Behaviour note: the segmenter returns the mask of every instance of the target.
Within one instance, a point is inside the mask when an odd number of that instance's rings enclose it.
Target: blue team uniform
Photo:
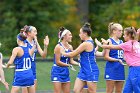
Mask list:
[[[24,55],[20,57],[16,57],[14,61],[15,68],[15,72],[13,82],[12,86],[13,84],[13,86],[24,87],[28,87],[34,85],[34,81],[33,74],[31,68],[31,58],[29,54],[29,48],[28,47],[24,47],[20,46],[23,50],[24,51]]]
[[[86,85],[85,84],[83,88],[85,89],[88,89],[88,86]]]
[[[80,53],[80,63],[81,67],[77,77],[78,78],[83,81],[92,82],[98,82],[99,75],[99,71],[98,67],[96,63],[95,54],[95,48],[92,48],[94,49],[90,52],[82,51],[84,52]],[[88,40],[84,42],[91,42],[93,45],[94,47],[94,43],[93,40]]]
[[[140,66],[130,66],[129,69],[129,74],[127,79],[126,82],[123,92],[124,93],[140,93]]]
[[[59,66],[56,64],[56,60],[55,56],[56,56],[54,53],[54,62],[51,72],[51,81],[54,82],[59,82],[63,83],[70,82],[69,71],[69,70],[67,66]],[[70,60],[70,58],[68,57],[64,57],[66,56],[61,55],[60,61],[65,63],[68,64],[69,64]],[[62,44],[63,43],[59,43],[61,47],[62,46],[64,48],[66,53],[70,52],[71,50],[65,48]]]
[[[37,79],[36,74],[36,59],[37,49],[35,49],[34,53],[31,58],[32,58],[31,63],[31,68],[33,72],[34,78],[35,81]],[[23,42],[27,43],[28,48],[32,49],[31,48],[34,46],[32,45],[26,40]]]
[[[122,81],[126,80],[125,79],[125,77],[124,66],[118,62],[112,62],[108,61],[106,62],[105,73],[104,78],[107,80]],[[110,57],[123,60],[123,50],[120,50],[110,49],[109,57],[110,55]],[[113,45],[118,45],[122,43],[124,42],[121,40],[120,39],[119,43],[115,42],[111,37],[110,39]]]

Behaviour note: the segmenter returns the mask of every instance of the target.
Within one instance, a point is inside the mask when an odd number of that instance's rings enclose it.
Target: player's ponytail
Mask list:
[[[134,27],[128,27],[123,30],[126,31],[126,34],[131,36],[129,37],[133,40],[137,40],[137,35],[136,31]]]
[[[34,26],[30,26],[26,25],[19,31],[21,32],[25,32],[27,35],[27,33],[32,31],[33,27]]]
[[[109,23],[108,28],[108,32],[109,36],[112,34],[114,26],[113,28],[113,26],[114,22],[110,22],[112,23]]]
[[[65,29],[65,27],[60,27],[59,29],[58,38],[60,38],[62,34],[62,33]]]
[[[112,22],[110,24],[109,22],[108,28],[108,32],[109,36],[112,36],[114,30],[115,30],[119,27],[117,26],[121,26],[121,24]]]
[[[22,32],[20,32],[17,36],[18,39],[22,41],[26,40],[27,38],[27,36],[24,31]]]
[[[132,41],[133,39],[132,44],[132,52],[134,49],[133,50],[134,40],[137,40],[137,35],[136,31],[134,27],[128,27],[123,30],[126,31],[126,34],[128,37],[129,35]]]
[[[91,36],[92,31],[91,26],[89,23],[85,23],[82,27],[83,28],[81,28],[83,32],[86,32],[88,36]]]
[[[62,39],[63,41],[63,37],[67,34],[66,33],[70,31],[64,28],[65,27],[60,27],[58,35],[59,39],[58,41],[59,43]]]

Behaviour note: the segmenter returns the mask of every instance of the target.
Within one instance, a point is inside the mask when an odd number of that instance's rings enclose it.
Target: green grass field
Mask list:
[[[53,86],[50,79],[50,74],[51,68],[53,64],[53,62],[37,62],[37,72],[38,86],[37,90],[53,90]],[[105,87],[104,73],[105,61],[97,61],[98,66],[100,70],[100,78],[98,84],[98,89],[105,89],[106,85]],[[5,73],[6,81],[10,84],[10,88],[11,88],[13,77],[13,69],[4,69]],[[71,84],[71,89],[73,89],[75,79],[79,70],[79,67],[77,66],[73,66],[75,67],[77,71],[75,72],[70,70]],[[5,90],[4,86],[0,83],[0,90],[3,91]],[[126,71],[126,75],[127,73],[127,71],[128,67],[125,67]]]

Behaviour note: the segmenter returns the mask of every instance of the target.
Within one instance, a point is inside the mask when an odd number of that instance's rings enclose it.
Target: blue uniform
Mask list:
[[[140,93],[140,66],[130,66],[129,69],[129,74],[124,88],[123,93]]]
[[[31,68],[31,58],[29,54],[29,48],[28,47],[24,47],[20,46],[23,50],[24,51],[24,55],[20,57],[16,57],[14,61],[15,69],[15,71],[13,83],[12,85],[15,86],[22,87],[26,87],[34,85],[34,81],[33,74]]]
[[[83,81],[92,82],[98,82],[99,75],[99,71],[98,67],[96,63],[95,54],[95,48],[92,48],[94,49],[90,52],[82,51],[84,52],[80,53],[80,63],[81,67],[77,77],[81,80]],[[94,43],[93,40],[88,40],[84,42],[91,42],[93,45],[94,47]]]
[[[86,85],[84,85],[84,89],[88,89],[88,86]]]
[[[31,68],[34,76],[34,80],[36,80],[37,79],[36,74],[36,57],[37,49],[35,49],[34,53],[31,58],[32,58],[31,63]],[[26,40],[25,39],[25,43],[27,43],[28,48],[32,49],[31,48],[34,46],[32,45]]]
[[[105,73],[104,78],[107,80],[122,81],[126,80],[125,79],[125,77],[124,66],[118,62],[112,62],[108,61],[106,62]],[[123,60],[123,50],[120,50],[110,49],[109,57],[110,55],[110,57]],[[122,43],[124,42],[121,40],[120,39],[119,43],[115,42],[111,37],[110,39],[113,45],[118,45]]]
[[[59,82],[63,83],[70,82],[69,71],[68,67],[66,66],[59,66],[56,64],[56,60],[55,56],[56,56],[54,53],[54,62],[51,72],[51,81],[54,82]],[[60,61],[65,63],[68,64],[69,64],[70,60],[70,58],[68,57],[64,57],[66,56],[61,55]],[[61,47],[62,46],[64,48],[66,53],[70,52],[70,50],[65,48],[61,43],[59,43]]]

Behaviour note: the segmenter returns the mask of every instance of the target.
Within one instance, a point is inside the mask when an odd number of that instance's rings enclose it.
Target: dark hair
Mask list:
[[[59,30],[58,37],[60,38],[62,34],[62,33],[65,29],[65,27],[60,27]],[[62,39],[63,39],[63,38],[62,37]]]
[[[32,31],[32,27],[34,26],[29,26],[25,25],[20,31],[20,32],[24,31],[25,33],[30,32]]]
[[[92,30],[89,23],[85,23],[82,27],[83,28],[81,28],[83,32],[87,33],[88,36],[91,36]]]
[[[27,38],[27,36],[25,32],[20,32],[17,36],[17,38],[21,40],[22,41],[26,40]]]
[[[134,27],[128,27],[123,30],[127,32],[126,33],[128,36],[129,34],[132,39],[133,40],[137,40],[137,36],[136,31]]]

